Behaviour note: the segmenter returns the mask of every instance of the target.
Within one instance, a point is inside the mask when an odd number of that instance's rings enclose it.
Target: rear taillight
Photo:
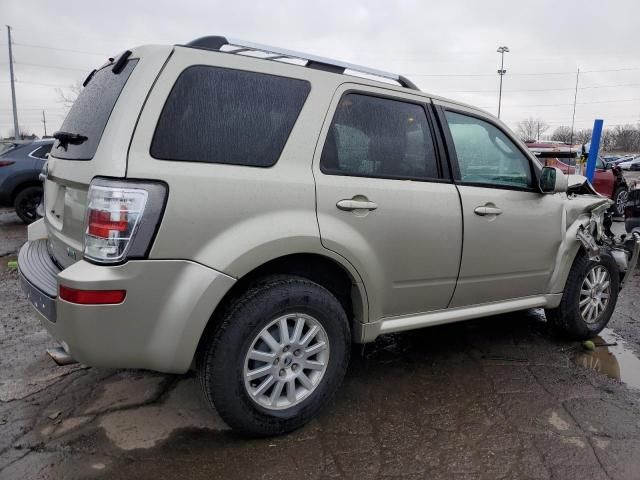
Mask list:
[[[88,193],[84,243],[84,255],[87,259],[101,263],[116,263],[125,260],[132,254],[136,258],[141,258],[146,255],[160,218],[166,194],[166,189],[163,184],[119,181],[109,181],[105,179],[99,179],[91,183]]]
[[[12,165],[16,162],[15,161],[1,160],[0,161],[0,167],[4,167]]]

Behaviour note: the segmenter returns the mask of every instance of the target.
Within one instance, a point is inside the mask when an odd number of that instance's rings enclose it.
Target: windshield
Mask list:
[[[69,142],[61,140],[56,141],[51,152],[51,156],[62,159],[77,160],[90,160],[94,156],[110,115],[125,84],[138,60],[128,60],[123,70],[119,73],[113,73],[112,69],[113,65],[109,64],[96,72],[77,98],[61,126],[60,131],[87,138],[79,142]]]

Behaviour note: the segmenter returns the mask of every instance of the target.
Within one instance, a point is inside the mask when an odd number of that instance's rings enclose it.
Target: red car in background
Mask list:
[[[596,167],[592,183],[595,190],[602,195],[611,199],[615,202],[611,209],[615,216],[624,216],[624,207],[629,195],[629,188],[620,167],[606,163],[599,157],[596,162]],[[527,147],[536,155],[539,162],[544,166],[557,167],[566,174],[576,174],[576,162],[578,154],[581,150],[581,146],[571,146],[566,144],[549,142],[526,142]]]

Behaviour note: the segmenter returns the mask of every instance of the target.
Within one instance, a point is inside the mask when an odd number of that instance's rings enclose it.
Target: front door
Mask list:
[[[454,291],[460,260],[462,241],[462,223],[460,202],[456,188],[444,172],[440,154],[433,137],[433,123],[425,104],[428,100],[423,97],[380,89],[343,85],[334,97],[319,143],[313,168],[316,185],[318,222],[323,246],[341,255],[354,265],[363,279],[369,301],[369,316],[372,321],[385,317],[416,313],[446,308]]]
[[[489,116],[484,117],[457,107],[441,109],[440,117],[449,141],[454,173],[461,197],[464,221],[464,239],[462,260],[457,287],[450,306],[458,307],[544,294],[555,265],[557,252],[563,237],[563,194],[545,195],[538,191],[532,161],[498,123],[494,123]]]

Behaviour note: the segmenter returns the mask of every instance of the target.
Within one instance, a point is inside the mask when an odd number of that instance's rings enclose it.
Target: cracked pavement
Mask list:
[[[354,346],[352,361],[342,389],[336,399],[308,426],[287,436],[257,440],[237,437],[203,401],[193,374],[166,375],[143,371],[99,369],[78,365],[57,368],[44,351],[55,344],[42,327],[18,287],[16,271],[6,266],[26,237],[26,229],[8,209],[0,213],[0,479],[150,478],[213,478],[502,479],[640,479],[640,391],[602,373],[575,364],[581,345],[557,338],[547,329],[542,311],[534,310],[382,337],[374,345]],[[640,354],[640,328],[637,323],[640,299],[640,276],[638,270],[620,298],[610,326],[631,356]],[[617,358],[602,346],[596,349],[614,363]],[[591,362],[590,367],[605,371],[605,365]],[[625,376],[626,363],[616,367]]]

